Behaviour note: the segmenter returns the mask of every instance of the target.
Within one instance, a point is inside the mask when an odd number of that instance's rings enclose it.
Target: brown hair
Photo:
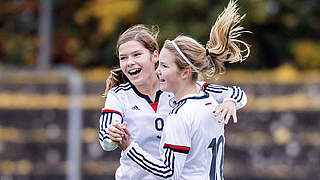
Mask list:
[[[241,62],[247,58],[250,54],[250,50],[249,45],[245,42],[237,39],[241,34],[249,31],[244,31],[243,27],[239,25],[240,21],[246,16],[240,16],[238,13],[238,7],[236,3],[232,0],[230,1],[226,9],[220,14],[215,23],[211,28],[210,37],[205,47],[191,37],[181,35],[177,37],[173,40],[181,51],[188,59],[197,69],[193,71],[192,78],[194,80],[198,80],[199,71],[209,77],[213,77],[218,74],[223,74],[225,70],[224,62],[228,62],[232,63],[237,62]],[[176,63],[180,69],[185,69],[188,65],[186,61],[180,55],[173,45],[171,41],[166,40],[163,46],[176,55],[177,59]],[[242,46],[245,49],[241,49]],[[243,55],[244,51],[246,53]]]
[[[158,26],[153,26],[150,28],[144,25],[140,24],[133,26],[128,29],[119,36],[116,47],[116,55],[118,58],[119,54],[119,46],[129,41],[137,41],[140,43],[147,49],[152,53],[156,50],[160,51],[159,50],[159,46],[157,42],[157,35],[158,37],[159,30]],[[106,81],[106,86],[105,91],[102,96],[106,98],[107,94],[110,89],[123,83],[128,82],[127,78],[119,67],[111,69],[110,73]]]

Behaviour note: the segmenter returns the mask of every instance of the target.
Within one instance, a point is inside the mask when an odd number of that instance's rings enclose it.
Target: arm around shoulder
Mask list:
[[[246,94],[240,87],[236,86],[225,86],[208,83],[209,84],[204,84],[202,88],[204,92],[206,92],[210,94],[210,96],[214,97],[216,101],[220,104],[226,101],[230,100],[234,102],[235,102],[237,111],[239,109],[240,109],[245,106],[247,102],[247,98]]]
[[[232,89],[232,93],[230,97],[231,98],[225,98],[228,99],[233,99],[234,102],[236,102],[236,108],[237,110],[240,109],[246,105],[247,101],[247,97],[245,92],[240,87],[236,86],[232,86],[231,89]]]

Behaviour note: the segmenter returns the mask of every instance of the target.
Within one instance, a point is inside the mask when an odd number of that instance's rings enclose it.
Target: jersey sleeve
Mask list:
[[[102,148],[106,151],[110,151],[114,150],[118,147],[116,143],[114,142],[109,138],[108,127],[114,121],[118,120],[119,122],[123,122],[122,113],[123,115],[123,109],[119,97],[111,91],[109,91],[109,92],[106,99],[104,108],[101,111],[101,115],[99,121],[99,142]]]
[[[237,110],[245,106],[247,102],[247,97],[245,93],[240,87],[236,86],[225,86],[208,83],[204,83],[201,89],[205,92],[209,93],[210,95],[211,96],[216,99],[216,101],[220,104],[224,102],[225,101],[230,100],[236,103],[236,108]]]
[[[173,119],[169,118],[166,122],[162,138],[164,142],[161,160],[155,159],[152,155],[147,153],[137,144],[133,142],[131,144],[124,152],[128,157],[146,171],[147,171],[159,179],[181,179],[181,175],[186,159],[187,155],[190,150],[191,137],[189,137],[189,131],[181,122],[180,124],[175,122],[169,123],[172,120],[177,121],[177,122],[182,120],[178,119]],[[173,129],[173,125],[175,126]]]

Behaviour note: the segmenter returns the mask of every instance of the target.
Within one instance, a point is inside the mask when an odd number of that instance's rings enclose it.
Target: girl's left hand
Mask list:
[[[216,116],[221,112],[221,114],[218,121],[220,124],[223,120],[225,124],[228,124],[228,122],[231,116],[232,116],[234,124],[235,123],[237,123],[236,108],[236,103],[234,101],[228,100],[227,100],[217,106],[214,112],[215,117]]]

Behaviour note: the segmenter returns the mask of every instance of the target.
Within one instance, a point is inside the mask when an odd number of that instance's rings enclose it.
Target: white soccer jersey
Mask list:
[[[129,158],[143,169],[156,177],[160,179],[186,179],[193,180],[197,179],[206,180],[214,179],[219,180],[223,180],[223,163],[225,138],[224,137],[224,123],[218,123],[218,117],[213,116],[212,109],[218,105],[216,101],[206,93],[202,92],[199,94],[189,94],[182,98],[171,112],[167,119],[163,132],[161,143],[162,160],[159,160],[143,150],[137,143],[132,143],[124,152]]]
[[[174,106],[175,99],[172,93],[158,91],[156,95],[155,102],[152,102],[149,97],[141,93],[130,83],[126,83],[109,90],[106,101],[105,106],[102,110],[102,114],[100,118],[100,129],[99,138],[101,146],[106,150],[114,150],[117,146],[109,139],[107,127],[115,120],[123,121],[127,121],[129,129],[132,135],[132,140],[139,143],[148,153],[152,154],[159,159],[161,158],[158,149],[164,124],[164,120],[169,112]],[[140,170],[125,156],[122,155],[120,159],[120,166],[117,170],[116,175],[116,179],[122,180],[139,179],[148,179],[148,173]]]
[[[173,108],[175,104],[175,99],[173,93],[158,91],[156,95],[155,102],[152,102],[149,97],[140,93],[135,87],[135,86],[128,82],[113,88],[108,92],[104,108],[102,109],[99,124],[99,142],[103,149],[107,151],[111,151],[118,147],[117,145],[109,139],[107,127],[114,121],[119,120],[120,122],[127,121],[129,130],[132,136],[131,138],[141,146],[144,150],[160,160],[161,158],[159,150],[160,140],[165,120],[168,114]],[[209,93],[219,104],[226,100],[232,100],[236,102],[237,109],[242,107],[247,103],[247,98],[244,92],[239,87],[229,87],[214,85],[213,84],[199,83],[199,85],[204,91]],[[120,165],[116,173],[116,180],[129,180],[135,179],[139,180],[154,179],[149,173],[147,173],[140,168],[126,156],[122,154],[120,160]]]

